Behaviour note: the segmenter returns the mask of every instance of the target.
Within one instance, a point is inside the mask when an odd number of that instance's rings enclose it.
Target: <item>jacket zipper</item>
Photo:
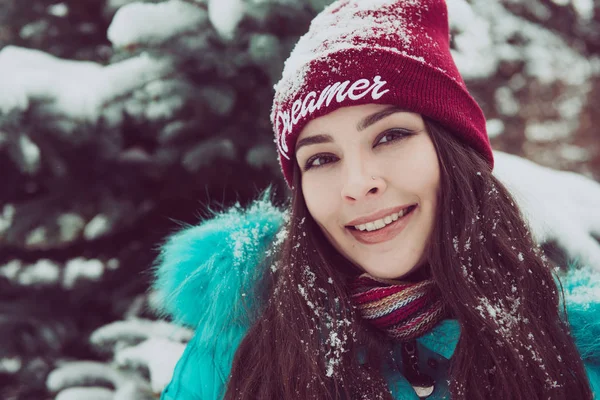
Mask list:
[[[435,387],[435,383],[432,377],[423,373],[419,370],[417,344],[415,340],[402,343],[401,349],[403,370],[402,372],[404,376],[413,388],[419,399],[427,399],[433,392]]]

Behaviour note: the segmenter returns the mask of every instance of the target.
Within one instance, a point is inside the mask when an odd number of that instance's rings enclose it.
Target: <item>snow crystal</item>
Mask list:
[[[90,280],[97,280],[103,276],[104,270],[104,265],[100,260],[94,259],[87,260],[83,258],[80,257],[72,259],[67,262],[65,266],[65,270],[63,280],[63,286],[66,288],[73,288],[76,282],[81,279]]]
[[[208,0],[208,15],[211,22],[221,37],[225,39],[232,39],[239,23],[245,15],[245,5],[243,0]]]
[[[277,248],[286,240],[288,236],[288,232],[287,229],[283,228],[276,234],[273,244],[274,247]]]
[[[162,43],[175,36],[185,32],[197,30],[208,20],[207,12],[198,5],[180,0],[171,0],[155,4],[138,2],[125,5],[117,11],[107,32],[107,36],[114,46],[121,47],[143,44],[157,44]]]
[[[524,257],[522,253],[520,252],[519,251],[518,256],[519,261],[524,261]]]

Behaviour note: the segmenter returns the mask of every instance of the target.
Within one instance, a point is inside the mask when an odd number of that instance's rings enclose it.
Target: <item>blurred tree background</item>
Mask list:
[[[151,267],[161,240],[184,222],[195,223],[213,210],[248,201],[271,183],[280,200],[288,194],[279,172],[269,119],[273,86],[278,80],[285,60],[300,35],[306,31],[312,17],[330,1],[324,0],[170,0],[164,1],[100,0],[0,0],[0,173],[3,183],[0,192],[0,399],[130,399],[158,397],[190,332],[156,320],[148,287]],[[485,112],[493,146],[551,167],[576,171],[600,180],[599,100],[600,96],[600,0],[448,0],[455,59],[468,85]]]

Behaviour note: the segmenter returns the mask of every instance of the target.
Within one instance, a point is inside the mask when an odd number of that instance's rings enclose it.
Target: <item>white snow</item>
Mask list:
[[[107,32],[108,39],[112,42],[113,46],[122,47],[137,45],[160,44],[180,34],[197,30],[208,20],[207,12],[198,5],[180,0],[170,0],[165,2],[155,3],[149,3],[137,2],[125,5],[118,9]]]
[[[18,282],[23,285],[47,284],[53,284],[57,282],[60,276],[60,269],[58,265],[50,260],[46,259],[40,259],[34,264],[24,267],[18,276]]]
[[[577,128],[578,124],[575,124],[574,121],[564,120],[557,121],[555,120],[542,121],[544,122],[534,121],[527,121],[525,129],[525,135],[527,139],[532,142],[553,142],[568,138],[573,131]]]
[[[46,243],[47,239],[46,227],[41,226],[34,229],[28,233],[25,241],[27,246],[32,248],[41,247]]]
[[[10,260],[7,264],[0,266],[0,276],[4,276],[10,280],[14,282],[17,278],[17,276],[23,266],[21,261],[17,260]]]
[[[489,33],[490,29],[490,23],[487,19],[475,14],[469,5],[465,0],[448,0],[447,3],[449,18],[450,28],[459,32],[453,37],[456,48],[451,50],[453,58],[463,77],[471,79],[485,78],[491,75],[496,71],[497,65],[497,60],[493,57],[484,57],[483,54],[487,54],[493,46],[493,42]]]
[[[19,145],[21,153],[22,154],[25,168],[25,172],[26,172],[32,175],[39,171],[41,164],[40,150],[38,146],[25,134],[21,134],[19,138]]]
[[[566,304],[583,306],[585,308],[590,304],[596,304],[600,302],[600,275],[590,267],[584,266],[582,268],[576,269],[572,269],[569,274],[569,280],[578,284],[565,285],[565,300]]]
[[[85,221],[82,216],[74,213],[62,213],[57,219],[57,223],[59,226],[60,232],[59,234],[61,242],[70,242],[76,239],[82,231],[85,225]]]
[[[505,128],[503,121],[499,119],[491,119],[486,121],[486,128],[489,138],[493,138],[497,137],[503,133]]]
[[[7,113],[13,110],[25,111],[29,107],[31,102],[44,100],[48,102],[45,106],[48,112],[74,119],[96,122],[103,106],[121,96],[149,82],[167,75],[172,69],[170,62],[163,60],[156,60],[145,54],[106,66],[91,62],[63,60],[41,51],[10,46],[6,46],[0,52],[0,113]]]
[[[168,339],[172,341],[185,342],[191,340],[193,334],[192,330],[169,323],[165,321],[155,321],[140,319],[132,319],[124,321],[117,321],[99,328],[93,332],[90,338],[90,342],[97,346],[105,346],[116,343],[123,340],[128,341],[152,338],[155,339]]]
[[[517,115],[520,109],[520,105],[518,99],[516,99],[511,89],[505,86],[500,86],[495,92],[494,96],[498,112],[504,115],[508,116],[512,116]]]
[[[50,373],[46,380],[46,387],[52,392],[57,392],[70,387],[88,385],[96,381],[109,382],[117,391],[125,389],[132,384],[144,385],[143,380],[137,375],[116,369],[107,364],[91,361],[78,361],[64,364]]]
[[[227,39],[232,39],[239,23],[242,19],[245,13],[245,5],[243,0],[208,0],[208,12],[210,20],[212,24],[222,38]]]
[[[3,357],[5,358],[0,358],[0,372],[5,373],[13,374],[19,372],[22,366],[22,361],[20,358],[16,357]]]
[[[597,73],[598,57],[586,58],[573,49],[557,34],[546,28],[510,13],[499,2],[486,0],[473,0],[468,3],[464,0],[448,0],[450,25],[458,31],[454,38],[457,48],[453,53],[457,66],[465,79],[479,79],[487,77],[496,71],[501,61],[524,61],[526,75],[538,78],[542,83],[547,84],[560,80],[572,84],[581,84],[588,80],[592,74]],[[515,37],[523,37],[522,44],[511,45],[508,40]],[[579,7],[583,9],[589,7],[582,3]],[[584,4],[590,0],[581,0]]]
[[[115,270],[119,268],[120,264],[119,260],[115,258],[113,258],[109,260],[108,261],[106,264],[106,268],[109,270]]]
[[[93,240],[103,235],[109,231],[111,227],[111,224],[107,216],[103,214],[97,214],[92,220],[87,223],[84,229],[84,235],[85,239],[89,240]]]
[[[171,380],[175,366],[185,350],[185,344],[179,343],[164,339],[158,338],[154,338],[145,341],[136,346],[130,347],[117,351],[115,358],[117,365],[143,365],[147,367],[150,374],[150,383],[154,393],[160,393]]]
[[[74,287],[75,283],[81,279],[86,280],[98,280],[103,276],[104,270],[104,265],[99,259],[91,259],[87,260],[81,257],[69,260],[67,263],[66,262],[62,286],[69,289]]]
[[[115,391],[102,387],[72,387],[74,388],[69,388],[62,391],[55,397],[55,400],[79,400],[83,399],[88,400],[114,400],[115,396]]]
[[[572,257],[600,271],[600,245],[592,235],[600,236],[600,184],[582,175],[570,172],[555,170],[541,166],[523,158],[501,152],[494,151],[495,160],[494,175],[510,190],[530,225],[532,233],[539,243],[554,240]]]
[[[575,10],[581,18],[587,21],[591,20],[594,16],[594,10],[595,6],[593,0],[572,0],[572,3]]]
[[[54,16],[59,17],[66,17],[69,13],[69,9],[67,4],[63,3],[60,3],[49,6],[47,9],[48,13]]]
[[[308,64],[313,60],[327,58],[330,54],[350,48],[379,49],[397,53],[422,63],[427,62],[422,57],[410,53],[410,44],[413,38],[413,30],[418,28],[409,23],[403,16],[401,12],[383,16],[367,12],[395,3],[395,0],[353,0],[335,12],[331,11],[340,5],[336,3],[329,6],[312,20],[309,31],[301,37],[285,63],[281,79],[276,86],[279,100],[288,98],[296,93],[304,84],[305,77],[308,72]],[[378,44],[368,41],[372,36],[375,28],[389,37],[391,31],[402,49]],[[422,6],[419,0],[404,0],[405,6]]]
[[[13,220],[15,212],[15,208],[13,204],[5,204],[0,215],[0,234],[5,232],[11,227]]]

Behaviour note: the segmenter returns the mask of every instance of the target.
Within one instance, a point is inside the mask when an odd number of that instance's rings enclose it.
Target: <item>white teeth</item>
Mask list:
[[[402,217],[408,212],[408,208],[402,210],[398,213],[394,213],[381,219],[376,220],[368,223],[355,226],[355,229],[362,231],[373,231],[384,227],[388,225]]]

